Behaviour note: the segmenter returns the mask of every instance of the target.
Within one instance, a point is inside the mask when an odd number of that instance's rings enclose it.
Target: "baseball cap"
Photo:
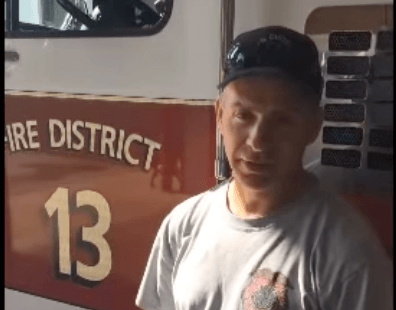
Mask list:
[[[222,90],[227,84],[239,78],[245,77],[264,76],[283,77],[295,84],[300,91],[306,96],[315,99],[320,100],[322,93],[323,82],[319,60],[319,54],[315,43],[307,36],[282,26],[269,26],[242,33],[236,37],[229,48],[224,61],[225,74],[222,81],[217,87]]]

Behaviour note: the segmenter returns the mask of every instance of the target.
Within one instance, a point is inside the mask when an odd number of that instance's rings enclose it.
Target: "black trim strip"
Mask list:
[[[5,31],[9,31],[11,28],[11,0],[5,0],[6,7],[5,8],[6,12],[5,23]]]
[[[18,30],[19,24],[19,0],[10,0],[10,18],[11,16],[10,23],[10,31],[13,30]]]

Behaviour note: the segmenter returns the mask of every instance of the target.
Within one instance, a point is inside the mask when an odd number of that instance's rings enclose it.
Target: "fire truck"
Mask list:
[[[319,177],[324,184],[334,189],[367,217],[391,258],[393,253],[393,2],[386,0],[309,0],[303,1],[243,0],[5,0],[5,267],[5,309],[50,309],[61,310],[86,309],[109,310],[137,309],[134,302],[155,235],[164,216],[180,202],[227,179],[231,172],[224,153],[223,141],[216,128],[213,103],[218,94],[217,86],[223,73],[222,62],[231,40],[242,32],[267,25],[282,25],[309,35],[318,46],[325,84],[321,104],[324,114],[323,126],[318,138],[306,151],[303,165]]]

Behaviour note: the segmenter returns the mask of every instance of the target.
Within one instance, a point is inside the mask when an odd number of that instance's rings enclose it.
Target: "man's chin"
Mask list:
[[[240,182],[245,186],[255,190],[263,190],[263,189],[271,187],[273,184],[273,180],[272,176],[266,173],[267,174],[262,174],[244,173],[238,172],[240,173],[235,173],[235,179],[239,182]]]

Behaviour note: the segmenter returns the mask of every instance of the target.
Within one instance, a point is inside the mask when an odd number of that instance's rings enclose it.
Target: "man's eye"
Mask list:
[[[281,124],[291,124],[292,122],[291,118],[284,116],[280,116],[279,118],[278,116],[277,122]]]
[[[236,110],[235,115],[238,119],[245,120],[247,120],[251,118],[252,117],[251,113],[250,113],[246,111],[237,111]]]

